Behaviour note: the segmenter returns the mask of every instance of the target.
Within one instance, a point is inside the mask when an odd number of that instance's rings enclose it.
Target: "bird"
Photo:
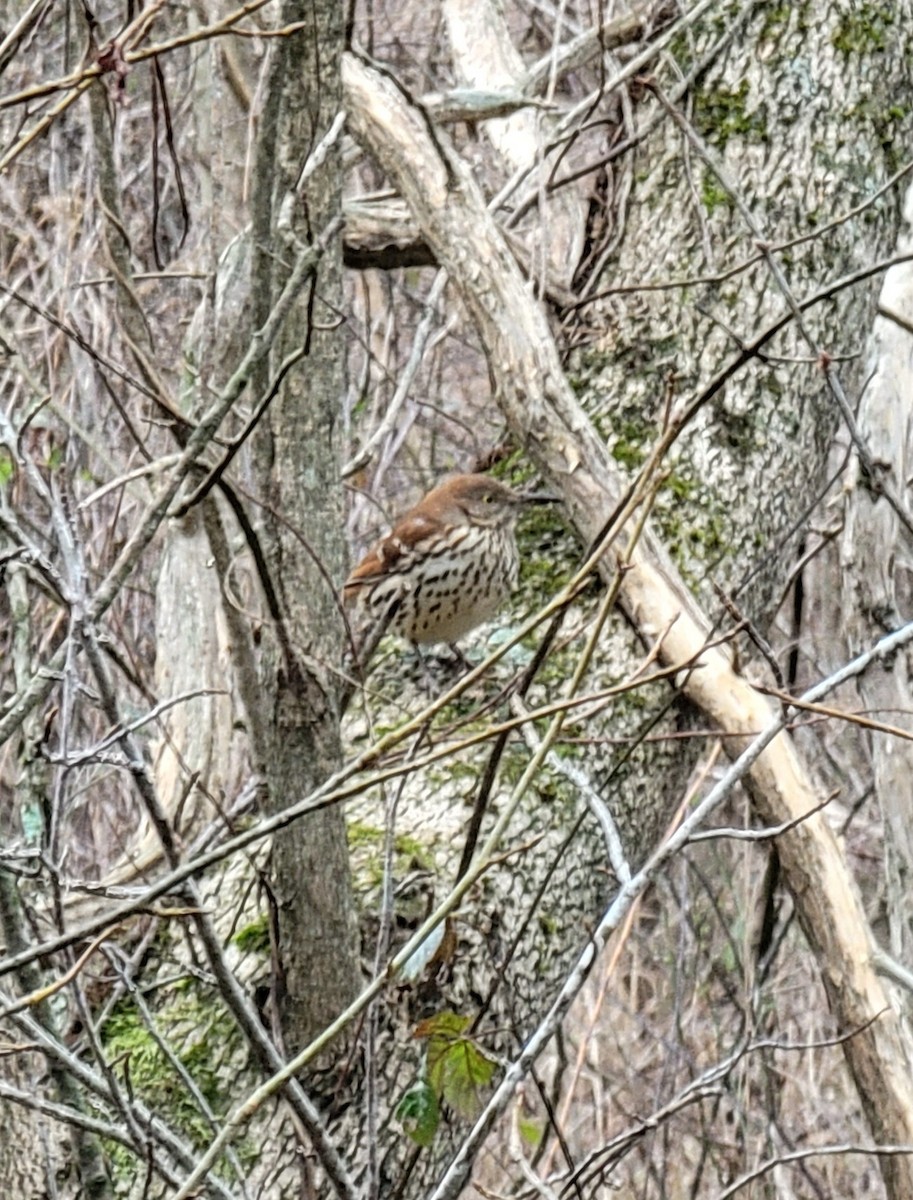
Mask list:
[[[388,534],[379,540],[351,572],[343,588],[347,605],[362,604],[375,624],[385,622],[386,629],[418,645],[454,642],[494,616],[516,586],[520,562],[513,528],[523,504],[541,497],[521,494],[493,478],[478,473],[457,475],[435,487],[396,521]]]

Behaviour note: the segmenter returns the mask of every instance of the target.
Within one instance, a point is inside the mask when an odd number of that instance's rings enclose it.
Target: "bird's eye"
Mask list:
[[[488,504],[492,503],[493,499],[493,495],[490,493],[485,493],[483,497],[484,503]]]

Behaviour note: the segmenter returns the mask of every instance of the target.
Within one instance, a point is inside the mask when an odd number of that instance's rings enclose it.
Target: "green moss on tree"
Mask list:
[[[268,954],[270,942],[268,916],[264,913],[253,921],[237,930],[232,938],[232,942],[241,952]]]
[[[716,209],[721,208],[731,209],[735,206],[732,196],[719,182],[716,176],[705,170],[701,186],[701,200],[708,214],[712,215]]]
[[[846,13],[832,37],[832,44],[837,50],[846,55],[868,55],[884,51],[892,34],[895,17],[893,6],[888,4],[863,4],[853,6],[852,10]]]
[[[129,995],[118,1003],[102,1027],[101,1038],[107,1057],[126,1090],[157,1112],[196,1149],[203,1149],[213,1138],[213,1128],[189,1090],[183,1078],[150,1031]],[[240,1036],[231,1024],[226,1025],[223,1008],[200,993],[193,981],[187,980],[156,997],[154,1017],[156,1032],[191,1078],[217,1120],[227,1114],[232,1097],[219,1073],[219,1064],[232,1054],[240,1053]],[[115,1177],[132,1180],[137,1172],[137,1159],[121,1145],[108,1146]]]
[[[720,88],[696,93],[694,119],[696,127],[708,141],[720,148],[724,147],[731,137],[738,137],[753,142],[766,142],[769,137],[766,122],[760,110],[749,108],[750,87],[747,80],[742,80],[738,87],[732,89]]]
[[[347,824],[347,836],[356,875],[366,886],[375,886],[382,878],[384,866],[383,860],[385,835],[383,828],[351,818]],[[399,875],[416,868],[425,870],[433,868],[433,860],[429,845],[421,842],[416,838],[405,834],[397,834],[394,838],[394,869]]]

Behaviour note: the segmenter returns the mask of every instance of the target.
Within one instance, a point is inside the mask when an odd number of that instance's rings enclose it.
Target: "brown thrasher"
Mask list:
[[[483,474],[458,475],[430,491],[395,523],[390,533],[379,541],[351,573],[344,588],[346,602],[361,601],[376,622],[387,619],[387,628],[415,643],[453,642],[493,616],[517,584],[518,554],[513,529],[521,505],[541,497],[523,496]]]

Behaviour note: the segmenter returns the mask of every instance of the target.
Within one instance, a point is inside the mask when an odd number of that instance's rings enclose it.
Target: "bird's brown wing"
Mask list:
[[[353,597],[361,587],[372,585],[382,579],[407,568],[418,544],[441,533],[445,527],[445,523],[429,515],[409,512],[398,521],[389,534],[380,540],[351,572],[344,586],[344,592],[347,597]]]

